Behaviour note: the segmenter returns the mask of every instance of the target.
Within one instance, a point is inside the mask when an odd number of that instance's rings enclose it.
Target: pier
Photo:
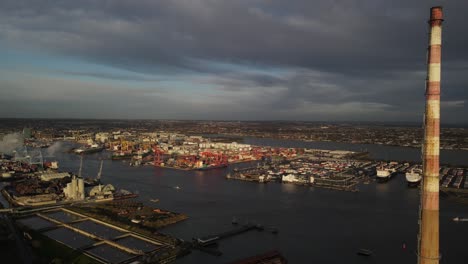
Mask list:
[[[261,226],[252,224],[248,224],[239,228],[221,233],[219,234],[209,236],[201,238],[195,238],[193,239],[196,244],[200,246],[205,246],[213,244],[220,240],[246,232],[253,230],[257,230],[262,231],[263,229]]]
[[[254,230],[261,231],[265,229],[262,225],[256,224],[246,224],[242,226],[228,231],[226,231],[221,233],[203,237],[197,238],[193,238],[192,244],[192,248],[216,256],[222,255],[222,252],[216,248],[211,246],[216,246],[218,241],[227,238],[247,232]],[[277,229],[271,228],[273,234],[277,234]]]

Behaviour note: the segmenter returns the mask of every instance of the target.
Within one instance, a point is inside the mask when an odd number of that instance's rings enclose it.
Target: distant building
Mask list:
[[[109,133],[102,132],[100,133],[96,133],[95,137],[95,141],[97,142],[104,143],[108,141],[109,139]]]
[[[99,185],[92,188],[89,192],[89,196],[92,197],[101,198],[105,198],[112,197],[115,190],[115,189],[112,184],[109,184],[105,185]]]

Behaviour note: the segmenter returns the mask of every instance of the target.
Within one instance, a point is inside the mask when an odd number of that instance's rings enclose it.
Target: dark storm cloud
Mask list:
[[[154,1],[150,0],[130,1],[124,0],[102,1],[83,0],[79,1],[35,1],[5,0],[0,2],[0,40],[5,43],[79,58],[92,62],[148,74],[164,75],[176,79],[180,76],[196,76],[196,83],[213,87],[218,93],[206,95],[221,102],[234,101],[250,111],[257,111],[259,118],[273,119],[277,116],[284,118],[327,119],[326,114],[319,114],[314,110],[329,109],[331,118],[351,119],[367,107],[371,110],[365,117],[373,120],[386,119],[405,119],[418,120],[422,113],[425,73],[425,51],[427,44],[427,22],[430,6],[440,4],[436,1],[382,1],[371,0],[315,1],[246,0],[232,1],[193,0]],[[443,98],[446,109],[443,114],[468,114],[465,103],[468,99],[466,69],[468,65],[468,38],[464,11],[468,9],[468,1],[443,1],[446,18],[444,25],[443,72]],[[250,118],[250,114],[234,107],[226,108],[220,102],[219,113],[227,118],[229,113],[237,113],[236,118]],[[207,116],[204,110],[191,109],[186,117],[194,113]],[[135,77],[123,76],[106,76],[124,80]],[[249,68],[265,69],[261,72],[249,72]],[[218,62],[236,67],[219,67]],[[101,73],[84,73],[97,77]],[[175,99],[174,106],[182,106]]]

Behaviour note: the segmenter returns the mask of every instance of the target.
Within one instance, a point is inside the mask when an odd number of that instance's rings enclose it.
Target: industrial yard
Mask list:
[[[57,259],[61,257],[63,262],[87,261],[90,263],[128,263],[143,258],[147,261],[151,260],[156,262],[164,258],[166,261],[177,256],[177,247],[173,240],[167,239],[159,239],[158,236],[151,236],[143,235],[92,217],[75,212],[73,209],[62,208],[55,210],[47,210],[20,218],[15,221],[28,231],[24,234],[30,239],[34,249],[41,252],[41,254],[47,254],[54,253],[49,257]],[[52,249],[46,247],[56,247],[51,241],[55,241],[83,254],[83,255],[72,254],[69,249],[58,255]]]

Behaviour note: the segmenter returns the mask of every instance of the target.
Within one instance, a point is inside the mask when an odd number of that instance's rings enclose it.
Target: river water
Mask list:
[[[219,249],[224,253],[220,258],[196,251],[180,259],[176,263],[228,263],[235,260],[277,249],[292,263],[416,263],[416,239],[418,231],[418,211],[419,197],[418,190],[407,188],[404,176],[397,176],[385,184],[359,185],[360,192],[354,193],[277,183],[261,184],[225,179],[226,173],[239,165],[233,165],[227,168],[205,171],[185,171],[148,167],[130,167],[123,161],[105,160],[103,168],[103,181],[140,194],[139,199],[150,205],[188,215],[190,219],[165,228],[160,231],[187,240],[197,237],[211,235],[232,229],[231,221],[235,216],[241,223],[248,221],[279,229],[279,233],[275,235],[268,232],[251,231],[219,242]],[[442,259],[441,263],[466,263],[468,256],[466,237],[468,233],[468,224],[452,222],[452,218],[457,216],[468,217],[467,206],[447,201],[442,199],[440,217],[440,239]],[[326,142],[305,142],[249,138],[245,138],[244,143],[275,146],[359,150],[367,149],[373,158],[401,160],[417,160],[419,149]],[[103,153],[85,156],[83,171],[84,177],[97,175],[100,157],[108,154]],[[79,157],[72,154],[57,154],[55,159],[59,160],[62,170],[78,172]],[[458,163],[466,159],[466,152],[443,151],[442,159],[446,162]],[[370,258],[356,255],[357,248],[369,248],[375,253]],[[149,199],[160,199],[159,203],[151,203]],[[401,248],[404,242],[407,249]]]
[[[421,148],[416,148],[370,144],[357,144],[338,142],[307,142],[292,140],[283,140],[262,138],[244,137],[243,143],[255,145],[271,146],[276,147],[295,147],[304,148],[338,150],[361,151],[365,151],[369,152],[369,156],[374,159],[421,162]],[[440,155],[440,162],[443,164],[450,164],[464,166],[468,166],[468,151],[464,150],[441,150]]]

